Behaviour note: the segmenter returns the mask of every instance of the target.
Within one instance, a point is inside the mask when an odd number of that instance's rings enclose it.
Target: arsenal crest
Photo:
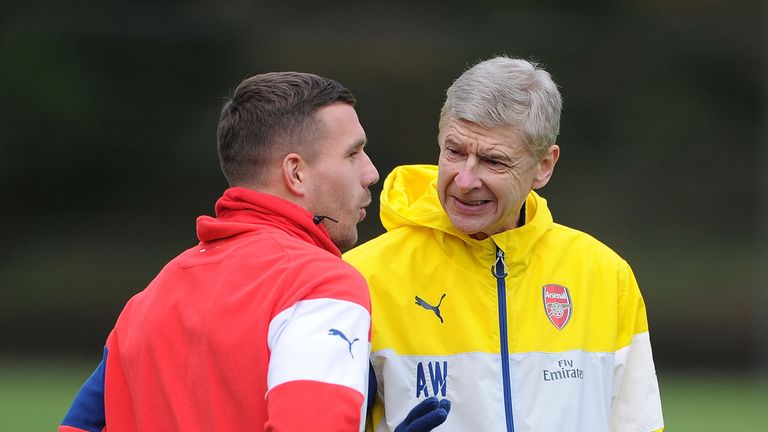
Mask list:
[[[570,319],[572,315],[572,304],[568,289],[563,286],[552,284],[543,286],[543,296],[545,311],[547,316],[552,324],[559,330],[563,329]]]

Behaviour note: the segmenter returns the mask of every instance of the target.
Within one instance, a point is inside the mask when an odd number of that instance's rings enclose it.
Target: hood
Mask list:
[[[313,244],[340,257],[340,251],[331,240],[330,236],[324,226],[314,223],[312,214],[305,209],[295,204],[272,195],[263,193],[240,187],[234,187],[226,190],[215,206],[216,217],[200,216],[197,220],[197,232],[199,240],[204,243],[269,229],[274,229],[283,231],[294,237]]]
[[[493,250],[497,246],[505,251],[508,256],[512,252],[526,253],[541,236],[552,227],[553,221],[544,199],[531,190],[526,200],[526,223],[521,227],[495,234],[484,240],[476,240],[457,230],[452,224],[443,209],[438,196],[437,187],[438,166],[433,165],[408,165],[397,167],[386,177],[380,199],[381,217],[382,224],[389,231],[406,226],[427,227],[449,236],[460,239],[465,243],[475,247]]]
[[[447,218],[438,197],[436,185],[437,181],[438,167],[433,165],[408,165],[396,167],[385,179],[380,199],[381,219],[383,226],[389,231],[404,226],[423,226],[460,235]]]

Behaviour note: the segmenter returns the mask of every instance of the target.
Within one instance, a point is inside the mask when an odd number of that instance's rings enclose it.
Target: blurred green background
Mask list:
[[[619,252],[632,265],[645,296],[668,424],[675,430],[722,430],[717,421],[743,420],[738,430],[758,430],[768,419],[758,408],[768,402],[768,326],[764,312],[768,303],[768,199],[768,4],[763,0],[592,0],[577,2],[548,0],[445,2],[138,1],[49,1],[4,5],[0,18],[0,179],[4,210],[0,215],[0,396],[0,428],[12,418],[36,417],[43,429],[59,420],[79,384],[100,359],[102,343],[126,300],[145,286],[168,259],[195,243],[194,217],[213,213],[213,203],[226,186],[216,161],[215,132],[220,105],[242,78],[270,70],[301,70],[331,77],[348,86],[359,98],[358,113],[368,135],[370,155],[383,175],[400,163],[435,163],[437,118],[446,87],[470,64],[500,53],[539,61],[554,77],[564,97],[560,160],[551,183],[540,192],[548,199],[556,221],[589,232]],[[369,217],[360,228],[362,241],[383,232],[377,217]]]

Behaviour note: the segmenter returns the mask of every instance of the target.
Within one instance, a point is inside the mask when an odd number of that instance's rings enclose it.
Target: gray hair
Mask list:
[[[445,122],[450,118],[467,120],[487,128],[499,126],[509,126],[518,128],[524,133],[529,147],[534,154],[540,158],[545,155],[548,148],[554,144],[559,133],[562,98],[550,74],[535,63],[520,59],[499,56],[479,63],[464,72],[447,90],[445,102],[441,111],[439,128],[442,133]]]

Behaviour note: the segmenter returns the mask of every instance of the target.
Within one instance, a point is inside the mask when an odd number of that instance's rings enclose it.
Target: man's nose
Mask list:
[[[379,178],[379,173],[367,154],[363,153],[364,158],[365,156],[365,161],[362,179],[364,187],[369,187],[374,184],[378,182]]]
[[[473,159],[475,158],[468,158],[462,165],[459,170],[454,179],[454,183],[463,191],[466,191],[481,187],[482,183],[478,174],[478,164]]]

